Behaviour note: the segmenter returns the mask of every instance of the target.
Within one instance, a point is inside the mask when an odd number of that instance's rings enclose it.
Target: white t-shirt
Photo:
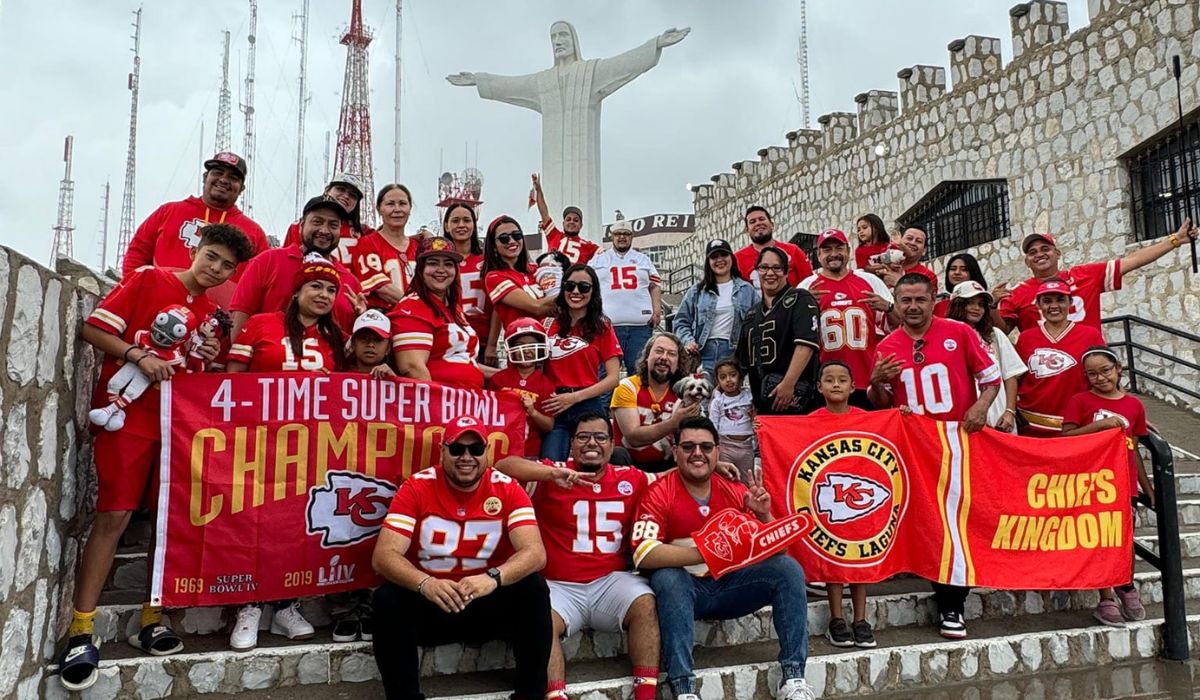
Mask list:
[[[712,339],[730,340],[734,319],[735,311],[733,301],[734,282],[731,280],[724,283],[717,283],[717,300],[714,310],[713,325],[708,337]]]
[[[1008,337],[997,329],[993,329],[992,336],[989,343],[986,339],[984,344],[988,352],[997,363],[1001,370],[1002,380],[1018,377],[1024,374],[1029,370],[1018,354]],[[986,419],[987,425],[995,427],[1003,416],[1007,408],[1004,388],[1002,384],[999,393],[989,408]],[[1016,433],[1015,424],[1012,432]]]
[[[743,388],[737,396],[729,396],[719,389],[714,392],[710,402],[709,415],[715,426],[719,435],[746,436],[754,434],[752,413],[754,408],[751,393],[748,388]]]
[[[660,276],[655,266],[646,255],[632,248],[622,255],[610,248],[594,256],[588,263],[597,273],[604,304],[604,310],[613,325],[647,325],[651,319],[653,311],[650,295],[650,285],[661,286]]]

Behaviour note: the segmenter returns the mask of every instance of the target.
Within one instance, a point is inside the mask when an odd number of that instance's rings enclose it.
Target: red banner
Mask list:
[[[812,581],[871,584],[903,571],[948,584],[1016,589],[1092,589],[1128,583],[1132,577],[1132,518],[1127,445],[1120,430],[1069,438],[1039,439],[1014,436],[989,429],[968,435],[957,422],[943,423],[920,416],[901,416],[898,411],[878,411],[861,416],[761,417],[760,435],[764,478],[777,516],[800,513],[810,516],[813,526],[791,550]]]
[[[399,483],[410,474],[439,462],[443,426],[458,415],[474,415],[488,428],[489,459],[523,452],[526,417],[518,399],[512,394],[462,390],[409,380],[377,380],[364,375],[265,374],[187,375],[161,385],[163,438],[160,463],[155,564],[151,594],[152,603],[171,607],[204,606],[262,602],[366,588],[380,583],[370,564],[375,539]]]

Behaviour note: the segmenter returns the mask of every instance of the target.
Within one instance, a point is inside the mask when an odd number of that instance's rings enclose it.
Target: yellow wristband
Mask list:
[[[1171,244],[1173,248],[1179,248],[1182,244],[1177,235],[1173,233],[1168,237],[1168,240]]]

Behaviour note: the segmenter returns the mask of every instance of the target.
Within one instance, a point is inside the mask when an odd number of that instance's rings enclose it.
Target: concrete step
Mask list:
[[[968,640],[955,642],[937,639],[928,629],[881,630],[878,649],[843,651],[818,638],[812,639],[806,676],[819,695],[826,698],[889,691],[915,690],[965,682],[1008,678],[1042,671],[1093,667],[1156,656],[1160,649],[1161,606],[1151,605],[1148,619],[1119,628],[1096,625],[1089,616],[1073,610],[973,622]],[[310,686],[308,697],[335,697],[352,687],[352,698],[382,698],[374,659],[364,645],[307,644],[302,652],[294,647],[266,647],[242,654],[226,651],[187,653],[171,657],[142,657],[105,661],[100,682],[82,697],[103,700],[237,692],[239,698],[270,697],[242,692]],[[776,643],[762,640],[729,647],[697,647],[695,658],[701,698],[770,699],[779,682]],[[572,696],[594,700],[627,700],[631,682],[626,658],[581,660],[567,665]],[[500,700],[508,696],[504,672],[469,672],[423,680],[423,689],[427,696],[476,700]],[[55,699],[67,697],[56,679],[48,678],[42,696]],[[1193,649],[1200,638],[1200,616],[1191,616],[1187,621]],[[307,696],[288,691],[287,698]]]
[[[1177,510],[1180,528],[1183,529],[1200,526],[1200,496],[1180,496],[1177,501]],[[1154,528],[1157,524],[1156,514],[1144,505],[1138,504],[1135,509],[1134,516],[1134,526],[1137,531],[1145,528]]]
[[[1151,396],[1143,394],[1137,396],[1146,407],[1148,421],[1171,445],[1184,452],[1194,455],[1200,455],[1200,420],[1200,415]]]
[[[1179,534],[1182,556],[1186,559],[1200,557],[1200,527],[1191,526],[1181,529]],[[1158,552],[1158,534],[1150,528],[1145,528],[1135,533],[1135,540],[1154,551]]]

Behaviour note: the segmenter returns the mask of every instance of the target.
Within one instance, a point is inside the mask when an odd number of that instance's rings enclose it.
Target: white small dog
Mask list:
[[[708,401],[712,393],[712,386],[703,373],[699,373],[691,375],[686,375],[673,385],[672,389],[684,406],[699,402],[702,406],[702,411],[706,413]]]

